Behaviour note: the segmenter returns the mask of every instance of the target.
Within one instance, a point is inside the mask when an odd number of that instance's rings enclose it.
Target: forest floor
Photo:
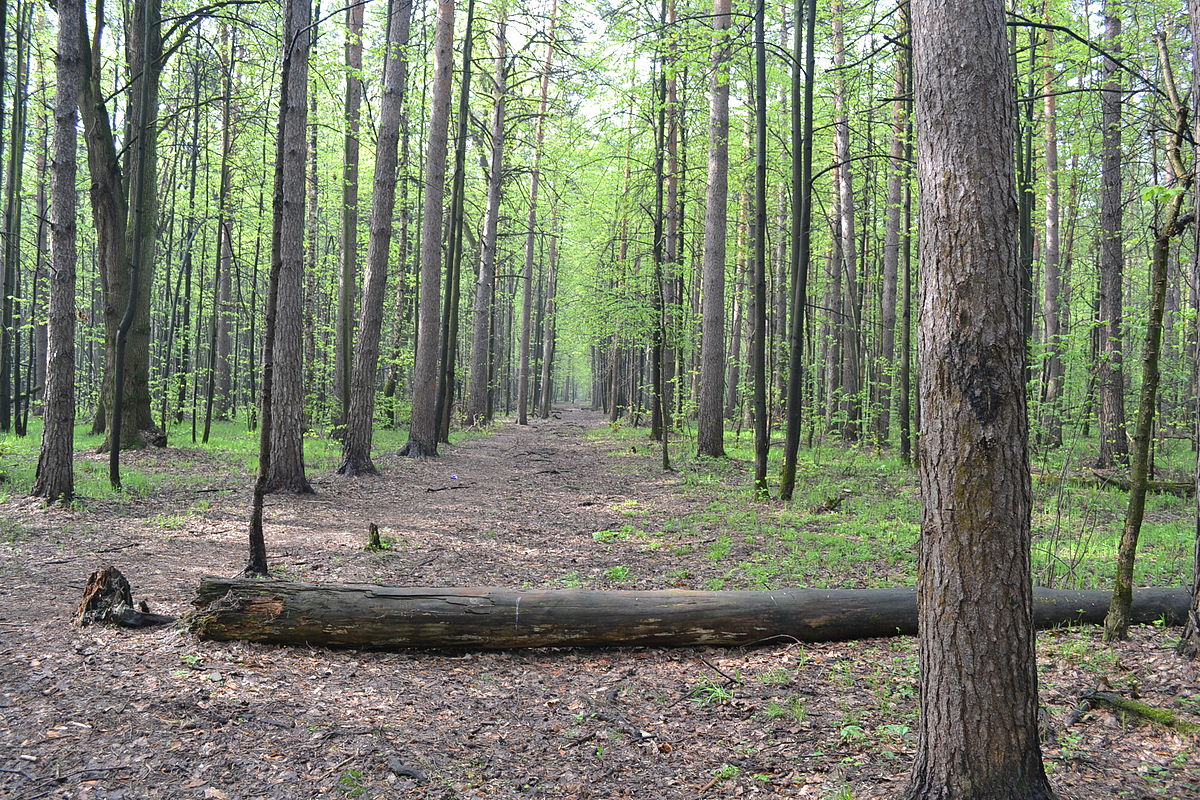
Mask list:
[[[142,632],[73,626],[70,622],[88,572],[113,563],[156,612],[184,614],[203,574],[236,574],[244,563],[250,465],[207,448],[174,448],[126,455],[127,468],[149,476],[154,490],[52,510],[15,494],[0,506],[0,798],[476,798],[690,798],[742,796],[880,800],[900,793],[915,749],[917,666],[915,640],[908,638],[720,650],[709,648],[374,653],[203,642],[177,627]],[[750,500],[741,490],[745,464],[689,462],[680,472],[664,473],[644,432],[613,431],[596,412],[567,407],[526,427],[501,422],[488,435],[467,437],[435,459],[412,461],[388,453],[377,459],[383,478],[350,480],[311,470],[315,496],[268,498],[266,535],[274,574],[296,580],[522,587],[747,588],[781,581],[853,586],[911,582],[911,540],[848,527],[832,547],[810,523],[789,527],[787,507]],[[1046,766],[1062,800],[1200,797],[1200,741],[1098,710],[1071,720],[1083,692],[1106,685],[1200,722],[1197,669],[1172,653],[1177,631],[1147,625],[1116,646],[1103,645],[1095,628],[1060,629],[1039,635]],[[368,523],[377,523],[389,547],[378,554],[363,550]],[[913,501],[883,474],[872,484],[908,507]],[[815,510],[850,525],[840,500]],[[784,577],[768,568],[786,555],[798,565]]]

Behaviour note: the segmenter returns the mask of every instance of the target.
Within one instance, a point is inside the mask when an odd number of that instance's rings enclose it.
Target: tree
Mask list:
[[[441,269],[442,234],[452,70],[455,0],[439,0],[435,32],[433,75],[426,161],[424,204],[422,213],[420,291],[416,356],[409,440],[401,452],[410,457],[437,456],[439,353],[440,349],[439,280]]]
[[[344,140],[342,187],[341,272],[339,287],[335,358],[335,386],[342,407],[340,417],[343,421],[348,414],[351,401],[351,381],[348,374],[353,350],[354,299],[356,290],[358,254],[358,230],[359,134],[362,91],[363,33],[365,3],[351,3],[346,10],[346,39],[345,46],[346,80],[345,116],[347,125]]]
[[[351,374],[350,412],[346,418],[346,431],[343,443],[343,461],[337,472],[345,475],[378,474],[370,456],[373,435],[376,381],[395,202],[398,139],[407,79],[407,60],[404,52],[410,33],[412,0],[391,0],[389,8],[388,41],[385,58],[383,94],[380,104],[370,234],[358,337]]]
[[[73,454],[75,411],[75,341],[76,225],[77,193],[75,184],[77,168],[78,123],[81,65],[78,30],[83,26],[83,0],[60,0],[58,6],[59,24],[56,63],[57,86],[54,111],[55,118],[52,197],[53,230],[52,235],[53,258],[50,281],[48,348],[42,445],[32,494],[50,501],[71,499],[74,494]]]
[[[1194,218],[1183,216],[1183,205],[1193,182],[1192,172],[1183,165],[1182,150],[1188,127],[1188,112],[1175,84],[1165,36],[1159,32],[1156,36],[1159,52],[1160,72],[1174,116],[1166,146],[1167,166],[1172,185],[1166,188],[1169,199],[1156,230],[1152,251],[1149,321],[1143,355],[1142,387],[1133,445],[1128,506],[1118,551],[1117,572],[1110,610],[1105,622],[1105,640],[1127,639],[1131,613],[1133,571],[1137,544],[1143,519],[1149,474],[1149,456],[1157,405],[1157,393],[1161,377],[1160,362],[1171,243]]]
[[[119,330],[125,326],[121,419],[119,448],[144,447],[148,440],[165,444],[151,417],[149,376],[150,308],[157,220],[157,142],[159,85],[165,57],[161,35],[161,0],[139,0],[133,4],[128,50],[128,112],[125,116],[124,152],[118,156],[107,106],[108,91],[103,81],[100,36],[104,26],[104,4],[96,5],[94,44],[85,24],[79,30],[83,74],[80,107],[91,179],[90,201],[97,237],[105,328],[105,355],[104,383],[93,430],[110,433],[105,447],[111,447],[116,396],[115,381]],[[132,198],[140,190],[145,201],[139,212]],[[134,315],[126,325],[125,314],[131,307]]]
[[[905,799],[1036,800],[1053,797],[1042,766],[1037,727],[1037,686],[1030,570],[1030,487],[1024,341],[1015,241],[1017,224],[1013,154],[1014,97],[1002,0],[912,0],[912,14],[922,267],[921,397],[925,410],[920,466],[923,509],[918,592],[921,706],[918,750]]]
[[[1121,67],[1112,58],[1104,58],[1105,81],[1102,93],[1102,134],[1100,212],[1099,308],[1101,352],[1098,381],[1100,398],[1099,414],[1100,448],[1097,466],[1103,469],[1128,462],[1128,446],[1125,436],[1125,424],[1122,332],[1124,255],[1123,246],[1122,152],[1121,143],[1122,90]],[[1121,21],[1112,0],[1103,2],[1107,46],[1112,55],[1120,54]]]
[[[1191,591],[1191,605],[1188,618],[1178,646],[1181,655],[1193,659],[1200,657],[1200,491],[1195,492],[1196,514]],[[1193,34],[1191,38],[1192,74],[1191,88],[1193,137],[1193,163],[1200,163],[1200,34],[1200,0],[1188,0],[1188,7],[1190,27]],[[1192,267],[1192,285],[1200,288],[1200,223],[1193,227],[1195,251]],[[1200,453],[1198,453],[1194,478],[1195,486],[1200,490]],[[1195,435],[1200,439],[1200,406],[1193,421]],[[1200,193],[1195,199],[1195,212],[1200,220]],[[1200,369],[1195,372],[1196,388],[1200,391]],[[1200,360],[1200,348],[1195,355]]]
[[[305,221],[306,132],[308,112],[308,61],[311,39],[311,6],[304,0],[288,0],[285,15],[291,26],[285,22],[283,43],[285,64],[291,73],[286,76],[286,92],[280,95],[280,143],[275,204],[280,241],[272,266],[278,264],[271,399],[271,441],[266,490],[303,494],[313,491],[305,475],[303,447],[304,389],[303,348],[304,316],[303,302]]]
[[[805,6],[802,0],[796,0],[791,83],[792,106],[791,125],[792,160],[792,201],[794,212],[790,232],[792,243],[790,272],[792,281],[787,394],[787,418],[784,459],[781,475],[780,499],[790,500],[793,496],[802,423],[802,400],[804,344],[811,238],[812,196],[812,169],[815,75],[815,26],[816,0],[809,0]]]
[[[490,368],[497,237],[503,179],[506,116],[508,63],[506,45],[506,10],[502,5],[496,25],[496,61],[494,77],[494,94],[489,157],[487,172],[487,196],[480,250],[480,260],[474,300],[470,377],[466,420],[468,425],[481,425],[489,419]]]
[[[553,62],[554,48],[554,29],[557,16],[557,0],[552,0],[548,38],[541,78],[538,112],[535,125],[535,138],[530,183],[530,195],[524,256],[519,367],[518,378],[517,423],[523,425],[528,424],[532,293],[533,271],[536,241],[538,197],[548,101],[549,80]]]
[[[1062,299],[1063,284],[1060,260],[1061,246],[1060,225],[1058,131],[1056,115],[1057,108],[1054,82],[1054,31],[1047,31],[1045,45],[1046,64],[1043,83],[1045,132],[1045,154],[1046,192],[1045,213],[1043,319],[1043,340],[1046,351],[1041,382],[1043,411],[1042,440],[1046,446],[1054,448],[1062,445],[1063,437],[1060,405],[1064,379],[1062,330],[1063,326]]]
[[[700,392],[697,420],[698,454],[714,457],[724,457],[724,425],[722,413],[725,369],[725,245],[727,226],[729,122],[729,50],[728,33],[731,22],[731,0],[714,0],[712,67],[709,126],[708,184],[704,228],[702,296],[703,308]]]

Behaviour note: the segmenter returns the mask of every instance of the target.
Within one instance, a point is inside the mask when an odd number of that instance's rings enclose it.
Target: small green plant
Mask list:
[[[723,783],[734,779],[741,774],[741,768],[735,765],[729,764],[723,764],[722,766],[712,771],[714,778],[719,782]]]
[[[560,583],[566,588],[583,588],[587,583],[577,570],[573,570],[560,578]]]
[[[600,543],[609,543],[628,538],[629,534],[623,530],[603,530],[597,531],[592,534],[594,540]]]
[[[718,683],[711,678],[705,678],[701,683],[694,687],[689,694],[691,700],[699,705],[710,705],[726,703],[734,699],[734,694],[731,688]]]
[[[854,800],[854,794],[848,785],[843,785],[836,789],[833,793],[828,796],[830,800]]]
[[[717,562],[725,558],[730,552],[732,542],[732,538],[727,535],[721,535],[710,545],[707,556],[710,561]]]
[[[850,745],[864,741],[867,737],[866,731],[860,726],[856,724],[846,724],[839,730],[839,745]]]
[[[622,565],[618,565],[609,568],[604,571],[604,576],[610,581],[614,583],[619,583],[624,582],[630,579],[632,575],[631,569],[627,566]]]
[[[348,769],[343,771],[338,780],[338,785],[348,797],[358,797],[365,793],[366,788],[363,782],[363,774],[361,770],[353,769]]]
[[[767,717],[771,719],[791,719],[799,722],[804,720],[807,716],[807,706],[803,699],[798,696],[791,696],[779,701],[773,699],[769,700],[765,712]]]

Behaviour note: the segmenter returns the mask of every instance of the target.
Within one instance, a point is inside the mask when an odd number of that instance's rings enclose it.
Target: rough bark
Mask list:
[[[536,240],[538,192],[541,174],[540,167],[543,150],[545,121],[548,107],[548,91],[554,51],[554,29],[557,13],[557,0],[553,0],[550,15],[550,28],[541,78],[538,112],[535,128],[535,138],[530,183],[530,196],[525,243],[523,275],[520,342],[517,395],[517,423],[523,425],[528,424],[531,342],[532,329],[531,324],[533,271]]]
[[[324,646],[377,648],[450,647],[484,649],[555,646],[739,646],[776,640],[828,641],[915,634],[918,626],[917,599],[914,589],[731,591],[658,590],[654,591],[515,590],[493,587],[409,587],[366,584],[313,584],[206,577],[200,584],[189,626],[203,638]],[[1067,624],[1095,624],[1103,618],[1108,593],[1038,589],[1034,621],[1043,628]],[[1180,624],[1187,605],[1187,592],[1183,588],[1150,590],[1138,596],[1138,619]]]
[[[725,456],[723,405],[726,354],[725,345],[725,275],[728,192],[729,74],[730,51],[728,33],[731,23],[731,0],[714,0],[713,21],[712,81],[710,91],[708,175],[704,225],[702,295],[703,305],[699,402],[697,420],[698,454],[713,457]]]
[[[364,4],[354,3],[346,9],[346,39],[345,44],[346,92],[344,107],[346,122],[342,178],[341,238],[341,271],[338,294],[335,351],[335,393],[341,405],[339,419],[344,420],[348,414],[351,401],[351,382],[348,374],[354,350],[354,303],[357,290],[358,249],[359,137],[362,84],[361,76],[363,55]]]
[[[440,281],[448,134],[453,62],[454,0],[439,0],[435,32],[433,72],[422,219],[418,327],[413,387],[412,416],[408,441],[401,453],[413,457],[437,456],[438,386],[440,341]]]
[[[1013,149],[1014,97],[1002,0],[915,0],[911,3],[920,197],[922,334],[919,351],[921,401],[924,408],[920,468],[923,509],[917,608],[921,626],[920,724],[916,759],[904,797],[910,800],[1036,800],[1053,797],[1040,755],[1037,716],[1038,697],[1030,571],[1030,486],[1025,375],[1025,348],[1017,258],[1017,219]]]
[[[1126,440],[1125,425],[1122,330],[1123,232],[1121,141],[1122,87],[1120,67],[1110,59],[1104,59],[1105,82],[1101,96],[1102,120],[1100,219],[1099,305],[1101,354],[1099,368],[1099,412],[1100,448],[1097,466],[1103,468],[1128,463],[1128,444]],[[1107,45],[1110,52],[1119,54],[1122,23],[1111,0],[1105,0],[1103,7]]]
[[[311,5],[305,0],[288,0],[285,12],[284,47],[287,52],[287,91],[279,100],[286,108],[282,116],[281,184],[279,188],[279,211],[280,241],[272,379],[271,444],[266,488],[268,492],[312,493],[312,489],[305,475],[303,447],[304,391],[303,339],[305,326],[303,308],[305,261],[303,249],[305,240],[307,128],[308,108],[308,57],[311,41]]]
[[[557,220],[552,209],[547,259],[548,265],[548,276],[546,296],[546,308],[543,331],[543,347],[541,363],[541,381],[540,404],[537,415],[543,419],[549,418],[552,406],[553,392],[553,366],[556,348],[557,296],[558,266],[558,245]]]
[[[52,233],[52,267],[49,278],[48,356],[44,397],[44,423],[42,443],[32,494],[50,501],[71,499],[74,495],[73,472],[73,454],[75,410],[74,374],[75,364],[76,215],[77,201],[76,179],[81,62],[79,30],[83,27],[84,0],[60,0],[58,7],[59,23],[56,60],[57,86],[54,107],[53,167],[51,193]]]
[[[1054,80],[1053,31],[1046,31],[1044,48],[1047,62],[1043,81],[1045,133],[1045,154],[1046,195],[1045,208],[1043,323],[1043,343],[1045,350],[1041,385],[1042,413],[1041,442],[1048,447],[1055,448],[1062,446],[1062,421],[1060,405],[1064,378],[1063,352],[1062,299],[1063,284],[1060,262],[1060,207],[1058,141]]]
[[[876,434],[880,442],[887,443],[890,433],[890,420],[895,370],[897,304],[901,235],[903,181],[905,174],[905,144],[907,136],[907,101],[905,97],[908,91],[907,60],[907,49],[899,46],[893,92],[891,141],[888,166],[886,220],[883,248],[881,320],[882,324],[880,384],[880,405]]]
[[[370,234],[358,336],[350,379],[351,384],[350,403],[343,446],[343,461],[337,472],[347,475],[378,474],[371,459],[376,395],[376,381],[387,281],[397,178],[397,153],[403,104],[407,80],[407,63],[404,51],[410,35],[412,0],[391,0],[389,11],[388,43],[378,124]]]
[[[849,126],[845,83],[844,6],[840,0],[836,0],[831,9],[835,72],[833,96],[834,108],[835,156],[838,167],[835,171],[839,212],[838,227],[840,259],[835,265],[840,275],[843,288],[835,308],[840,307],[840,374],[838,378],[840,425],[840,436],[847,441],[857,441],[860,435],[861,409],[859,359],[859,297],[856,222],[856,202],[853,191]]]
[[[479,426],[488,421],[488,399],[491,387],[489,378],[492,311],[494,291],[498,222],[503,181],[507,88],[506,19],[502,12],[497,24],[496,56],[490,154],[487,171],[487,195],[482,237],[480,243],[480,262],[476,282],[473,311],[470,377],[466,420],[468,425]]]

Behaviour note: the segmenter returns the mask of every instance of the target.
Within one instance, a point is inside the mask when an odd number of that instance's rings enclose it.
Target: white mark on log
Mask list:
[[[516,599],[515,608],[514,627],[519,627],[519,616],[520,604],[522,597],[518,595]]]

